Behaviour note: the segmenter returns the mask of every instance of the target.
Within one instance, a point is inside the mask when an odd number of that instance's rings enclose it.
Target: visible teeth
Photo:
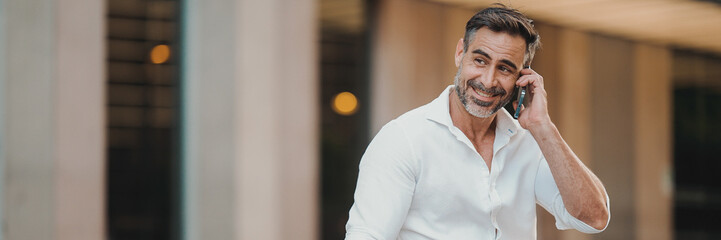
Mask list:
[[[493,95],[485,93],[485,92],[478,90],[474,89],[475,91],[475,92],[484,97],[489,97],[489,98],[493,96]]]

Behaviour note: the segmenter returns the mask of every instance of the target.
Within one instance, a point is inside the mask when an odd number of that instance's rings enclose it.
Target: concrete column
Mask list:
[[[636,239],[645,240],[668,240],[673,238],[673,197],[671,177],[672,169],[672,90],[671,53],[668,48],[639,44],[635,44],[634,49],[634,117],[635,129],[634,133],[635,155],[635,193]]]
[[[0,166],[2,177],[0,188],[3,227],[1,239],[101,239],[105,237],[105,188],[105,99],[104,78],[105,60],[104,35],[105,18],[103,1],[57,0],[0,0],[0,111]]]
[[[633,42],[597,35],[590,38],[591,53],[591,104],[592,108],[591,117],[591,140],[592,144],[590,150],[592,161],[591,167],[604,184],[611,198],[611,212],[612,220],[605,231],[593,237],[595,239],[631,239],[635,237],[636,227],[635,200],[635,165],[634,161],[635,147],[634,132],[637,126],[634,125],[634,111],[638,109],[634,104],[634,71]]]
[[[181,8],[183,25],[181,30],[184,43],[181,67],[181,129],[181,161],[182,195],[181,204],[183,221],[181,228],[183,239],[234,239],[235,217],[234,168],[237,157],[234,152],[238,143],[233,131],[236,129],[234,88],[237,80],[233,69],[237,64],[234,52],[236,46],[234,17],[236,0],[212,0],[210,1],[185,1]]]
[[[560,31],[559,40],[559,45],[560,49],[558,62],[562,67],[559,74],[560,86],[560,100],[557,105],[559,116],[558,121],[563,137],[571,147],[576,154],[591,170],[595,172],[594,165],[594,160],[591,151],[592,147],[591,136],[592,122],[591,91],[591,74],[590,39],[589,34],[568,29],[564,29]],[[561,232],[560,239],[573,240],[591,239],[591,236],[574,230],[570,230]]]
[[[318,205],[318,160],[317,43],[316,3],[311,0],[272,0],[268,1],[230,0],[191,1],[185,2],[183,79],[183,185],[184,239],[317,239]]]

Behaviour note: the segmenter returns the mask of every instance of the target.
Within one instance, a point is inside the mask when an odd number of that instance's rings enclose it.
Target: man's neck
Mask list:
[[[449,95],[450,115],[454,126],[458,128],[472,141],[479,141],[487,137],[495,137],[496,117],[497,112],[487,118],[481,118],[471,115],[465,108],[458,96],[456,90],[451,90]]]

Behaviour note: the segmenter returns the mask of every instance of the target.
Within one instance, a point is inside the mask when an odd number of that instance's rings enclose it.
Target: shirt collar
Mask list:
[[[429,110],[426,114],[426,118],[441,124],[445,125],[450,128],[454,125],[450,116],[449,96],[454,89],[454,85],[449,85],[440,95],[429,104]],[[505,108],[501,108],[496,115],[496,133],[502,132],[509,136],[515,135],[521,128],[516,119],[513,119],[509,112]]]

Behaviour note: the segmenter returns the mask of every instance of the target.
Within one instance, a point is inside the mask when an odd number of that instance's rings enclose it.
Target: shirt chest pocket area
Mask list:
[[[483,163],[479,158],[480,163],[473,163],[471,159],[447,159],[427,161],[418,180],[411,208],[415,208],[435,211],[440,214],[458,214],[458,211],[468,213],[468,211],[488,211],[490,208],[490,200],[488,195],[489,185],[488,172],[478,164]]]

